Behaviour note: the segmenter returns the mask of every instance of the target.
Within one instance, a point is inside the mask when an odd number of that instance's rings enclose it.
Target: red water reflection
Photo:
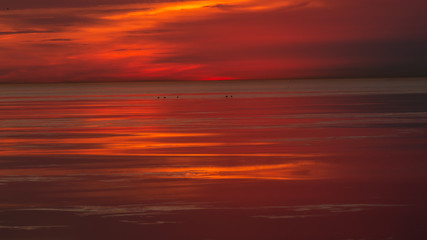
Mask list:
[[[423,222],[425,194],[421,190],[425,183],[426,155],[426,94],[356,94],[352,95],[296,93],[288,94],[276,92],[274,97],[264,93],[226,93],[234,96],[225,98],[224,92],[204,94],[198,92],[177,97],[170,94],[164,98],[151,94],[139,95],[51,97],[41,100],[42,96],[14,99],[2,99],[0,106],[1,115],[0,148],[0,176],[1,208],[17,218],[12,222],[5,218],[0,230],[12,238],[19,236],[11,232],[26,226],[28,231],[44,231],[57,239],[72,234],[66,229],[71,226],[78,234],[80,239],[98,238],[113,239],[117,234],[98,234],[82,229],[78,222],[96,218],[95,230],[109,225],[132,232],[128,239],[133,239],[148,231],[151,237],[158,236],[163,229],[178,239],[198,239],[211,236],[223,239],[251,239],[251,235],[240,234],[246,228],[259,230],[249,230],[256,240],[269,231],[273,240],[288,236],[280,230],[284,224],[293,224],[296,229],[307,228],[320,234],[315,227],[319,224],[328,229],[342,221],[347,223],[343,228],[348,230],[349,223],[362,225],[364,219],[375,217],[385,222],[364,235],[362,226],[349,234],[336,230],[341,234],[324,233],[320,239],[339,239],[339,236],[377,238],[394,236],[398,238],[412,231],[414,227],[397,227],[407,216],[415,227]],[[196,232],[191,234],[177,233],[175,223],[188,230],[198,224],[194,219],[200,219],[200,228],[207,232],[207,225],[220,225],[224,218],[235,219],[235,230],[228,229],[230,235]],[[39,226],[30,219],[44,216],[47,225]],[[311,239],[313,235],[300,233],[290,239]],[[398,216],[392,221],[386,218],[388,210]],[[63,223],[52,225],[49,219],[62,219]]]

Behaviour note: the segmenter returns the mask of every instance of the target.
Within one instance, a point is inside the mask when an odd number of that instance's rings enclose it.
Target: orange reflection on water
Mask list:
[[[251,93],[249,97],[228,93],[197,90],[194,86],[183,95],[156,99],[164,93],[150,93],[144,83],[137,91],[132,84],[123,92],[117,91],[118,95],[109,94],[111,84],[98,84],[94,90],[106,93],[101,96],[83,96],[69,90],[73,87],[50,86],[49,97],[0,98],[0,208],[15,208],[17,211],[1,211],[0,236],[7,227],[15,240],[16,226],[38,226],[40,219],[50,218],[55,227],[65,217],[64,224],[71,225],[70,232],[81,231],[85,237],[89,227],[96,232],[108,228],[120,229],[131,234],[140,231],[136,238],[147,237],[147,233],[154,229],[170,234],[162,239],[173,239],[175,231],[186,232],[178,239],[262,239],[274,227],[275,239],[286,239],[296,226],[313,235],[301,239],[314,239],[331,226],[349,226],[342,232],[352,231],[359,220],[360,235],[332,235],[322,239],[358,238],[384,239],[393,234],[383,234],[383,229],[394,229],[398,225],[407,225],[408,216],[414,216],[415,229],[422,228],[419,220],[424,214],[425,197],[422,190],[425,186],[426,94],[372,94],[347,96],[326,91],[324,96],[297,93],[287,96]],[[209,208],[190,209],[174,208],[170,211],[153,212],[150,208],[153,203],[163,205],[204,205]],[[230,227],[231,236],[208,236],[211,226]],[[415,206],[410,211],[399,208],[393,212],[365,207],[384,206]],[[106,237],[92,236],[83,239],[120,239],[107,233]],[[365,235],[374,225],[380,229],[379,235]],[[65,97],[52,97],[50,93],[59,91],[72,95]],[[194,230],[194,226],[203,227],[200,235],[188,236]],[[29,239],[45,233],[26,230]],[[82,215],[95,209],[100,211],[89,218]],[[256,234],[238,235],[252,229],[260,229]],[[52,239],[69,239],[68,230],[62,238],[52,234]],[[395,213],[404,220],[398,221],[389,217]],[[159,238],[157,232],[147,238]],[[287,232],[282,231],[286,226],[290,226]],[[394,224],[383,225],[386,220]]]
[[[14,169],[0,170],[0,175],[17,177],[22,176],[32,177],[65,176],[90,175],[93,176],[127,176],[147,178],[184,178],[207,179],[260,179],[283,180],[306,180],[321,179],[326,177],[327,169],[327,164],[306,160],[291,163],[259,165],[217,166],[201,166],[199,162],[197,165],[197,158],[193,158],[194,166],[182,167],[177,166],[175,167],[155,167],[133,168],[104,168],[72,169],[50,168],[24,169]]]
[[[0,108],[4,114],[0,118],[3,126],[0,133],[0,160],[6,167],[1,171],[1,175],[66,175],[83,173],[90,175],[126,174],[147,178],[180,178],[225,179],[240,178],[288,180],[286,179],[311,179],[334,178],[350,175],[378,175],[375,171],[377,167],[369,161],[361,163],[359,159],[365,159],[364,150],[370,158],[384,159],[381,142],[392,141],[403,135],[412,136],[417,132],[402,133],[385,127],[367,127],[379,119],[387,124],[372,106],[381,99],[324,96],[276,97],[263,96],[226,99],[222,93],[209,92],[205,94],[192,90],[197,93],[172,97],[170,92],[165,99],[151,93],[143,95],[144,87],[128,96],[124,93],[116,95],[88,95],[81,99],[76,94],[68,99],[51,98],[41,101],[40,96],[9,100],[3,99]],[[408,144],[418,138],[405,140]],[[396,156],[407,154],[401,150]],[[19,160],[14,166],[14,158]]]
[[[266,142],[247,141],[233,137],[233,141],[223,141],[229,136],[224,133],[180,132],[145,132],[122,128],[116,129],[112,128],[108,130],[86,131],[77,130],[53,132],[46,134],[27,135],[23,134],[12,137],[2,139],[0,143],[2,147],[2,156],[57,156],[60,160],[61,156],[83,156],[88,159],[88,162],[77,168],[68,169],[59,165],[52,167],[43,167],[24,169],[5,169],[0,171],[0,175],[33,176],[63,176],[80,174],[99,175],[129,175],[147,178],[183,178],[206,179],[254,179],[297,180],[320,179],[326,176],[327,165],[309,159],[314,159],[331,155],[322,153],[280,152],[265,152],[264,148],[274,146],[279,143],[272,141]],[[125,168],[119,167],[110,167],[103,165],[91,164],[91,156],[106,156],[118,158],[128,156],[140,158],[140,165],[144,165],[144,158],[151,157],[175,158],[180,157],[185,159],[185,164],[179,163],[169,159],[162,168],[158,166]],[[255,158],[259,160],[251,162],[234,163],[232,158]],[[271,158],[282,159],[286,163],[266,162]],[[216,159],[216,162],[204,163],[202,159],[208,157]],[[263,158],[267,164],[261,164]]]
[[[139,169],[140,173],[148,172],[151,174],[159,173],[169,175],[173,178],[179,176],[186,178],[217,179],[263,179],[286,180],[305,180],[320,179],[325,177],[325,166],[321,166],[322,164],[310,161],[301,161],[297,163],[277,164],[246,166],[218,167],[197,167],[175,168],[144,169]],[[310,176],[297,174],[301,172],[305,173],[310,172]]]

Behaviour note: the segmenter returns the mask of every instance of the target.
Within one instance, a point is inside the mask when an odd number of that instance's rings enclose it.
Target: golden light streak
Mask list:
[[[35,170],[33,169],[16,169],[0,170],[0,175],[7,176],[20,176],[35,177],[60,176],[72,176],[77,174],[82,175],[88,174],[91,175],[113,175],[119,177],[138,177],[161,178],[182,178],[205,179],[259,179],[282,180],[306,180],[326,178],[325,169],[328,167],[321,163],[312,161],[299,161],[294,163],[242,166],[203,166],[181,167],[161,167],[139,168],[124,168],[92,169],[88,170],[82,169],[69,169],[43,168]],[[301,171],[307,171],[311,174],[302,175],[294,173]]]
[[[8,11],[8,14],[13,14],[15,18],[26,18],[30,16],[36,18],[51,18],[53,22],[58,16],[75,16],[84,19],[91,19],[87,23],[66,25],[57,28],[51,29],[49,25],[30,25],[28,33],[13,34],[1,36],[1,45],[7,47],[11,53],[16,52],[26,52],[26,58],[16,62],[0,61],[0,65],[25,67],[30,66],[51,66],[51,70],[58,68],[58,72],[38,71],[34,76],[45,78],[49,75],[53,75],[60,79],[62,75],[73,74],[73,70],[63,71],[62,67],[71,63],[88,68],[102,68],[107,65],[115,66],[111,72],[105,72],[88,73],[88,76],[76,76],[73,81],[91,77],[127,78],[131,79],[148,78],[169,78],[173,76],[180,79],[235,79],[235,77],[223,75],[217,76],[212,72],[206,69],[206,63],[190,62],[156,62],[155,60],[175,53],[184,47],[182,43],[171,41],[160,41],[152,38],[152,33],[157,36],[156,30],[162,29],[161,24],[206,19],[217,14],[237,12],[261,11],[295,5],[301,2],[297,0],[280,1],[272,0],[265,1],[251,0],[236,0],[230,1],[214,0],[212,1],[185,1],[161,3],[110,5],[82,8],[66,8],[19,10]],[[3,23],[2,32],[13,32],[17,29],[23,29],[21,25],[15,26]],[[17,71],[8,74],[9,77],[18,77],[24,73]],[[49,39],[71,39],[70,41],[58,42],[49,42]],[[45,50],[50,45],[55,46],[59,51]],[[0,16],[6,13],[0,12]],[[37,63],[32,59],[38,59]],[[5,78],[6,74],[0,77]]]
[[[4,138],[0,138],[0,155],[4,156],[23,155],[64,154],[94,155],[113,156],[137,156],[141,157],[146,156],[169,157],[275,157],[298,158],[310,158],[326,156],[325,154],[290,153],[292,152],[285,153],[263,152],[259,153],[235,152],[220,152],[225,150],[228,151],[226,147],[239,147],[240,151],[258,146],[275,146],[278,142],[260,141],[221,141],[225,135],[218,133],[211,133],[171,132],[136,132],[120,131],[116,132],[117,136],[111,135],[109,131],[92,131],[87,132],[81,132],[86,136],[80,137],[72,136],[80,132],[67,132],[62,137],[61,132],[46,136],[41,137],[37,135],[29,138],[16,138],[12,137]],[[107,136],[97,135],[95,134],[107,134]],[[58,136],[58,138],[50,138],[50,136]],[[217,149],[210,149],[212,146]],[[192,148],[187,151],[186,148]],[[180,149],[178,153],[175,150]],[[90,134],[94,134],[92,138]],[[71,134],[72,137],[66,134]]]
[[[235,0],[233,1],[187,1],[175,3],[160,3],[155,5],[151,5],[152,9],[147,10],[143,11],[134,11],[123,14],[119,14],[110,16],[103,17],[106,19],[115,19],[113,20],[121,19],[138,16],[158,15],[161,14],[173,12],[182,12],[183,10],[187,10],[202,9],[206,10],[207,7],[215,6],[221,4],[234,4],[252,2],[248,0]]]
[[[23,149],[15,149],[11,150],[6,150],[0,151],[2,156],[10,156],[29,155],[27,154],[36,155],[60,154],[69,155],[67,154],[87,155],[94,155],[101,156],[99,155],[116,156],[150,156],[157,157],[155,156],[168,157],[278,157],[301,158],[313,158],[320,157],[331,156],[331,154],[325,154],[315,153],[311,154],[289,153],[158,153],[154,152],[138,153],[129,153],[125,150],[121,151],[117,151],[105,149],[89,149],[67,150],[56,150],[26,149],[25,153]]]

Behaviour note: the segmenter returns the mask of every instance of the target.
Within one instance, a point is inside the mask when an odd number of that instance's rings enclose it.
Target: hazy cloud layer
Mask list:
[[[90,7],[104,5],[112,5],[133,4],[140,3],[145,4],[143,3],[164,2],[175,2],[178,0],[76,0],[72,1],[64,0],[40,0],[36,1],[30,0],[3,0],[0,6],[1,11],[2,10],[29,9],[48,8],[67,8],[86,7]]]
[[[403,1],[398,0],[350,1],[324,0],[301,1],[297,0],[281,1],[236,0],[231,2],[218,0],[209,2],[197,1],[106,1],[38,1],[37,6],[31,1],[13,1],[3,3],[6,9],[0,11],[0,42],[3,48],[0,53],[0,82],[112,81],[162,79],[250,79],[310,77],[360,77],[427,76],[427,71],[423,64],[426,60],[427,50],[424,43],[427,39],[427,25],[423,11],[427,4],[420,0]]]

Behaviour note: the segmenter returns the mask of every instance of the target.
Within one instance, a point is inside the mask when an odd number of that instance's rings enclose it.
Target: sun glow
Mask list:
[[[29,15],[36,19],[60,19],[62,15],[72,16],[76,18],[91,19],[85,24],[74,24],[70,27],[63,27],[56,29],[50,29],[48,25],[33,26],[27,30],[15,30],[23,28],[18,24],[2,24],[4,31],[18,34],[7,34],[2,36],[2,46],[9,46],[7,51],[16,51],[13,49],[33,49],[26,51],[29,55],[25,60],[18,63],[23,67],[34,65],[31,59],[39,59],[36,64],[49,63],[51,70],[50,74],[62,74],[73,75],[65,69],[58,67],[68,65],[80,65],[94,69],[92,76],[135,78],[161,78],[173,75],[181,79],[237,79],[227,74],[214,72],[206,69],[207,65],[201,62],[187,61],[162,61],[157,59],[175,55],[186,48],[185,44],[174,41],[162,40],[164,35],[173,34],[182,35],[181,30],[164,28],[163,25],[175,22],[198,21],[207,20],[217,15],[224,16],[233,12],[241,13],[262,11],[298,5],[300,1],[272,1],[242,0],[226,1],[219,0],[215,1],[187,1],[160,3],[152,3],[112,6],[107,5],[85,8],[67,8],[20,10],[10,11],[15,17],[24,18]],[[2,77],[20,76],[24,72],[16,71]],[[96,71],[106,65],[115,66],[103,72]],[[32,74],[32,77],[43,77],[47,72],[40,72]],[[8,66],[14,63],[0,60],[0,64]],[[47,48],[63,49],[60,51],[46,51]],[[87,76],[82,75],[73,80],[78,80]]]

